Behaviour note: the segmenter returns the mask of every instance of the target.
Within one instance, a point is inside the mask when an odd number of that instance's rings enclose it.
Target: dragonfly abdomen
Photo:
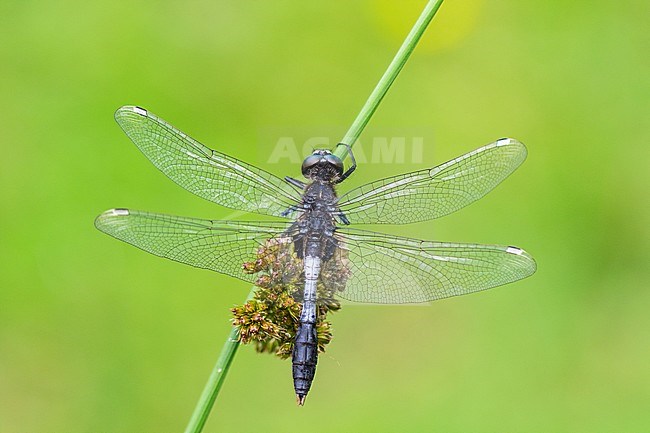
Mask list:
[[[316,292],[317,282],[320,271],[320,258],[318,257],[307,255],[304,260],[305,285],[303,296],[303,302],[299,327],[296,338],[292,356],[292,360],[294,387],[298,404],[303,405],[310,388],[315,375],[318,353],[318,345],[316,327]]]
[[[315,324],[309,323],[301,323],[296,338],[292,360],[294,387],[296,395],[297,403],[302,406],[309,391],[315,375],[318,354],[316,329]]]

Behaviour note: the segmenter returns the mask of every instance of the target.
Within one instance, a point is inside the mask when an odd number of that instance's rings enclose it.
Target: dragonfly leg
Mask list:
[[[350,222],[344,213],[339,211],[339,212],[337,215],[337,216],[341,222],[345,225],[349,225],[350,223]]]
[[[357,166],[355,158],[350,145],[345,143],[338,143],[337,146],[344,146],[348,149],[348,153],[351,159],[352,163],[352,164],[341,176],[336,182],[336,183],[340,183],[342,182],[350,176],[355,170]]]
[[[292,205],[281,213],[280,216],[285,217],[294,212],[298,209],[298,206],[294,205]]]
[[[285,180],[286,182],[293,186],[298,188],[302,190],[306,187],[306,183],[303,182],[297,179],[287,176],[286,175]]]

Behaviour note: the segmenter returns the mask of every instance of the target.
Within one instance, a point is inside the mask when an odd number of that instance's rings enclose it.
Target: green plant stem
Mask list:
[[[430,22],[433,18],[444,0],[430,0],[419,17],[385,72],[368,98],[358,115],[345,135],[341,142],[352,147],[355,143],[394,81],[404,66]],[[340,158],[344,159],[348,152],[347,146],[337,146],[333,153]]]
[[[232,327],[229,336],[224,344],[219,357],[212,371],[186,428],[184,433],[197,433],[201,432],[205,424],[230,367],[239,346],[239,332],[236,327]],[[254,286],[247,297],[246,302],[252,298],[255,292],[256,287]]]
[[[381,101],[408,59],[428,25],[444,0],[429,0],[422,13],[368,99],[341,142],[353,146],[361,133],[376,110]],[[228,338],[223,347],[217,362],[201,395],[184,433],[200,433],[205,424],[239,346],[239,331],[233,327]],[[348,149],[344,146],[338,146],[333,153],[342,159],[346,157]],[[254,286],[248,296],[247,301],[251,299],[255,291]]]

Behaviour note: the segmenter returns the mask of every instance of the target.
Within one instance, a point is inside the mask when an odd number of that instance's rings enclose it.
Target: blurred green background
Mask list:
[[[388,175],[438,164],[503,136],[516,137],[528,145],[529,159],[514,175],[482,201],[442,220],[403,227],[381,227],[388,232],[437,240],[519,245],[538,260],[538,274],[522,282],[424,307],[347,306],[333,317],[335,339],[320,360],[316,381],[304,408],[295,406],[289,362],[241,348],[205,431],[215,432],[308,431],[379,432],[426,431],[455,432],[635,432],[650,431],[650,274],[649,129],[650,74],[648,1],[446,1],[360,141],[397,127],[424,136],[425,147],[421,163],[364,164],[342,190]],[[342,137],[425,3],[421,1],[305,2],[280,0],[160,2],[5,1],[0,4],[0,107],[2,156],[0,160],[0,432],[182,432],[229,329],[229,308],[243,301],[250,287],[241,281],[156,258],[95,231],[92,219],[106,208],[123,207],[214,219],[233,217],[232,212],[191,195],[164,177],[139,152],[112,120],[113,111],[123,104],[140,104],[208,145],[281,175],[299,176],[298,164],[267,162],[273,145],[268,130],[291,135],[328,127],[333,142]]]

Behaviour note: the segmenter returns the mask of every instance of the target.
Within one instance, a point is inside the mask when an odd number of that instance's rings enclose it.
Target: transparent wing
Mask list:
[[[255,260],[258,248],[266,241],[287,230],[287,223],[261,222],[255,223],[205,220],[150,213],[124,209],[111,209],[99,215],[95,221],[95,226],[103,232],[155,255],[197,267],[208,269],[250,282],[255,281],[257,277],[243,272],[242,264]]]
[[[518,247],[434,242],[392,236],[373,232],[342,228],[336,231],[339,247],[334,256],[348,271],[347,282],[344,289],[337,294],[344,299],[357,302],[392,304],[425,302],[480,291],[526,278],[536,271],[536,263],[530,255]]]
[[[132,106],[126,106],[116,110],[115,119],[128,136],[152,163],[173,181],[187,190],[201,197],[229,208],[269,215],[282,216],[283,212],[300,200],[299,193],[283,180],[263,170],[208,148],[144,109]]]
[[[505,138],[475,150],[431,169],[422,170],[376,181],[354,189],[342,196],[339,201],[339,208],[352,224],[403,224],[434,219],[454,212],[484,196],[506,178],[525,160],[527,153],[525,146],[517,140]]]

